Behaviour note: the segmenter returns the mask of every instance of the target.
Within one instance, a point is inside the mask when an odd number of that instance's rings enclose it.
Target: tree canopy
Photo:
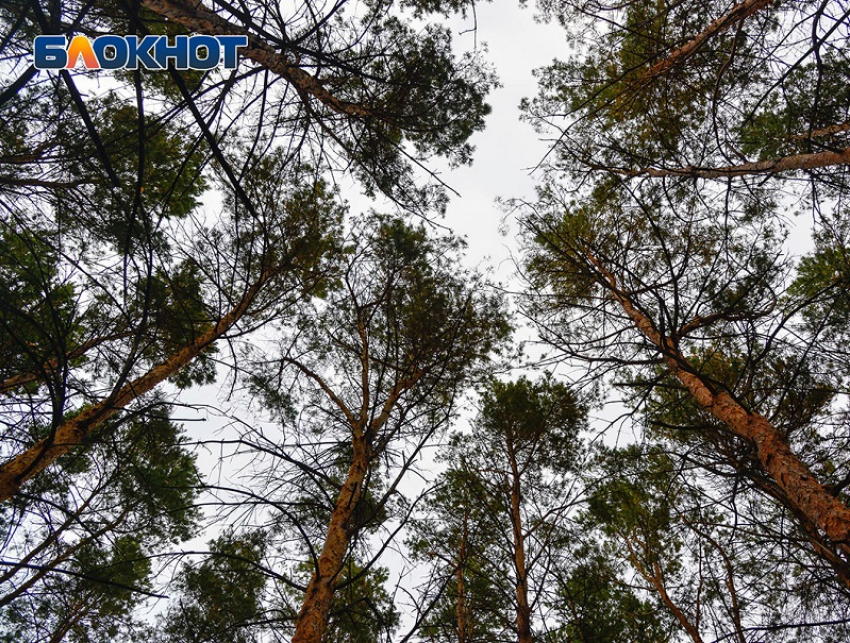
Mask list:
[[[44,642],[267,643],[681,642],[850,641],[850,436],[848,432],[850,164],[850,12],[840,0],[656,1],[538,0],[537,19],[561,26],[565,47],[535,74],[540,91],[522,101],[519,114],[550,146],[536,171],[537,196],[503,200],[520,229],[515,281],[497,284],[486,266],[470,267],[466,244],[443,225],[454,169],[473,161],[472,136],[483,130],[497,76],[483,48],[457,48],[457,18],[479,29],[476,3],[461,0],[302,0],[286,3],[216,0],[0,0],[0,641]],[[36,35],[245,36],[234,69],[35,69],[32,54]],[[517,326],[532,347],[510,345]]]

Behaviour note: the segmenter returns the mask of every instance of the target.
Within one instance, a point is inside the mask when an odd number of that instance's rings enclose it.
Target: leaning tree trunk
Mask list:
[[[328,620],[332,600],[338,578],[343,566],[349,543],[351,520],[356,505],[361,496],[362,487],[369,465],[369,449],[362,436],[356,434],[353,443],[354,449],[353,460],[345,482],[341,488],[331,518],[316,569],[307,588],[303,604],[296,623],[292,643],[321,643]]]
[[[629,552],[629,557],[633,565],[638,572],[652,587],[659,595],[663,603],[691,638],[694,643],[704,643],[697,628],[679,607],[669,594],[664,583],[663,572],[661,566],[657,561],[651,562],[649,568],[642,563],[629,536],[621,533],[620,535],[623,539]],[[647,546],[643,543],[639,546],[649,553]]]
[[[155,366],[145,374],[129,383],[102,401],[86,408],[72,419],[61,424],[48,436],[0,466],[0,502],[7,500],[16,494],[25,482],[43,470],[60,457],[79,445],[101,425],[135,400],[186,366],[204,350],[228,332],[245,313],[270,277],[267,271],[251,286],[237,305],[210,329],[163,362]]]
[[[744,163],[737,165],[713,167],[701,167],[693,166],[666,168],[646,167],[635,169],[621,169],[594,164],[588,164],[591,169],[604,171],[627,177],[643,177],[666,178],[671,177],[719,180],[737,177],[770,175],[785,172],[809,170],[826,167],[850,165],[850,147],[839,151],[823,151],[819,152],[794,154],[778,158]]]
[[[670,70],[690,57],[709,40],[757,12],[769,6],[774,0],[745,0],[733,6],[731,10],[719,18],[710,23],[703,31],[692,38],[687,42],[674,50],[662,60],[652,65],[640,78],[640,82],[645,82]]]
[[[140,0],[143,7],[196,33],[211,35],[243,35],[248,37],[248,44],[240,53],[245,57],[284,79],[295,87],[300,94],[313,97],[340,114],[357,117],[364,117],[378,114],[374,108],[341,100],[327,89],[322,79],[312,76],[298,65],[296,59],[247,30],[226,20],[199,2],[186,3],[179,0]]]
[[[807,466],[791,449],[787,439],[763,416],[747,409],[724,390],[715,390],[700,377],[670,339],[662,336],[651,321],[634,303],[628,294],[620,290],[613,274],[604,268],[590,252],[584,253],[606,281],[609,289],[638,330],[659,350],[666,365],[702,407],[725,424],[732,433],[755,446],[759,463],[787,499],[791,509],[798,511],[815,525],[844,553],[845,557],[850,557],[850,508],[827,492]]]

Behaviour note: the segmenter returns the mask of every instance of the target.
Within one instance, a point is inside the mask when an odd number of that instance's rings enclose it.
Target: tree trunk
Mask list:
[[[620,536],[624,541],[629,552],[629,558],[637,571],[656,590],[664,604],[695,643],[704,643],[697,629],[672,599],[666,589],[661,568],[658,562],[648,562],[651,567],[651,572],[641,561],[636,552],[633,544],[628,535],[620,533]],[[646,544],[640,545],[648,558],[654,558],[653,554]]]
[[[839,151],[826,151],[791,155],[771,160],[744,163],[740,165],[708,168],[690,166],[677,168],[642,168],[634,170],[617,169],[590,164],[591,169],[606,171],[629,177],[641,177],[645,176],[658,178],[675,177],[714,179],[724,179],[734,177],[757,175],[767,175],[790,171],[808,170],[825,167],[845,165],[850,165],[850,147]]]
[[[232,24],[200,3],[186,4],[177,0],[141,0],[142,6],[196,33],[211,35],[244,35],[248,37],[248,46],[239,50],[241,55],[252,60],[266,69],[280,76],[295,87],[303,96],[310,95],[337,113],[357,117],[374,115],[371,107],[345,101],[340,99],[326,89],[320,79],[306,72],[299,66],[291,53],[287,55],[279,52],[280,46],[275,46],[263,41],[254,34],[241,27]]]
[[[511,466],[512,480],[510,496],[511,508],[511,518],[514,540],[514,560],[516,579],[516,599],[518,643],[532,643],[531,624],[531,611],[528,598],[528,582],[525,556],[523,526],[521,512],[521,495],[520,474],[512,442],[509,438],[507,445]]]
[[[628,295],[618,288],[615,277],[600,264],[592,254],[586,251],[586,256],[596,267],[608,283],[610,290],[634,324],[659,350],[667,366],[702,407],[726,425],[733,434],[755,445],[758,459],[764,470],[783,492],[793,510],[797,510],[827,535],[831,541],[840,547],[846,556],[850,550],[850,508],[828,493],[805,464],[792,451],[785,437],[764,416],[746,409],[725,391],[715,391],[691,368],[689,363],[668,338],[661,336],[650,319],[636,307]]]
[[[745,0],[733,6],[731,10],[724,15],[710,23],[707,28],[684,44],[673,51],[662,60],[652,65],[641,77],[639,82],[645,82],[667,71],[676,65],[684,61],[692,55],[708,40],[771,4],[773,0]]]
[[[350,524],[354,509],[361,495],[363,482],[367,473],[370,459],[369,449],[360,432],[355,432],[353,444],[353,459],[345,482],[341,488],[331,518],[324,543],[318,561],[318,568],[314,573],[306,591],[304,601],[296,623],[292,643],[321,643],[327,623],[335,587],[344,562],[349,543]]]
[[[100,425],[116,414],[130,403],[176,373],[227,332],[245,313],[270,276],[266,271],[257,282],[249,288],[239,303],[210,329],[167,359],[100,402],[86,408],[72,419],[63,423],[50,435],[0,466],[0,502],[7,500],[17,493],[25,482],[78,445]]]
[[[659,594],[663,602],[695,643],[704,643],[698,630],[691,622],[669,595],[664,584],[659,564],[654,562],[652,573],[645,577],[653,586]]]
[[[458,643],[466,643],[468,639],[467,614],[465,578],[466,551],[468,535],[468,510],[465,508],[464,513],[461,540],[456,573],[457,591],[457,597],[456,614],[458,634]]]

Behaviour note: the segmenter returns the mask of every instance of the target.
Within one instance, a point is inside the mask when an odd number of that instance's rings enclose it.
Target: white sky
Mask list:
[[[494,66],[502,86],[492,92],[488,100],[493,112],[487,118],[486,129],[472,137],[476,150],[472,166],[445,171],[440,177],[461,195],[454,196],[450,202],[445,223],[458,235],[466,237],[469,243],[468,260],[473,266],[489,257],[485,265],[496,266],[500,279],[508,279],[514,269],[509,256],[516,251],[515,235],[516,229],[508,217],[509,234],[501,237],[499,229],[505,214],[495,202],[497,197],[510,198],[532,197],[534,181],[529,172],[549,150],[528,123],[520,122],[519,102],[523,98],[536,96],[537,84],[532,71],[549,63],[557,56],[566,57],[565,35],[560,26],[535,22],[533,8],[522,9],[514,2],[477,4],[477,33],[459,33],[473,27],[473,17],[455,21],[455,46],[457,50],[486,46],[485,59]]]

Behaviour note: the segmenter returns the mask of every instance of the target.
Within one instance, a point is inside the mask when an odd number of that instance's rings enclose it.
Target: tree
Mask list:
[[[449,469],[443,473],[425,499],[426,510],[411,522],[408,545],[415,560],[431,565],[433,571],[424,586],[420,588],[420,639],[464,643],[475,641],[495,642],[513,640],[514,634],[510,614],[516,612],[514,591],[499,580],[506,578],[504,548],[499,502],[494,501],[480,476],[466,468],[458,456],[464,447],[461,436],[455,433],[450,440],[445,459],[451,463]]]
[[[159,221],[159,231],[115,238],[102,226],[103,238],[94,237],[89,223],[81,220],[59,230],[39,232],[25,208],[4,224],[5,244],[0,278],[4,292],[0,317],[7,363],[2,392],[3,450],[9,457],[2,469],[9,509],[4,548],[7,610],[12,640],[61,640],[110,640],[139,626],[131,621],[132,611],[146,595],[156,594],[152,575],[158,569],[149,561],[192,533],[188,527],[165,539],[154,530],[188,515],[200,480],[193,464],[179,481],[156,468],[185,463],[167,432],[157,430],[149,408],[172,401],[158,396],[152,389],[170,379],[173,391],[214,379],[213,340],[232,338],[263,325],[265,315],[280,314],[298,298],[318,289],[324,272],[323,261],[340,221],[336,195],[321,181],[306,181],[294,188],[285,183],[294,176],[282,169],[279,155],[268,154],[241,187],[252,196],[256,218],[248,220],[233,199],[225,199],[225,214],[210,227],[186,214],[179,223]],[[138,419],[152,444],[156,466],[142,467],[133,455],[141,428],[125,429]],[[140,523],[128,507],[148,505],[150,516]],[[156,501],[167,493],[183,495],[177,505]],[[150,484],[124,485],[144,474],[154,479]],[[156,491],[160,485],[179,487]]]
[[[549,343],[592,366],[595,378],[616,377],[634,408],[647,413],[648,428],[668,431],[669,445],[687,471],[694,462],[718,478],[734,480],[793,519],[796,529],[779,535],[787,547],[800,542],[815,559],[807,574],[826,564],[831,570],[830,590],[840,602],[848,584],[850,513],[843,483],[848,462],[831,450],[844,442],[836,430],[843,412],[844,366],[834,344],[841,307],[842,254],[846,187],[845,127],[847,104],[838,81],[846,64],[841,28],[848,16],[838,4],[740,3],[733,7],[636,3],[608,12],[584,58],[554,65],[541,73],[541,97],[527,104],[528,116],[542,128],[555,122],[548,114],[568,114],[536,203],[525,206],[531,298],[527,309]],[[797,264],[786,248],[786,211],[812,209],[819,250]],[[547,8],[566,22],[576,5]]]
[[[298,307],[323,306],[311,298],[339,292],[339,275],[328,277],[330,254],[340,267],[343,220],[335,182],[352,175],[369,195],[385,194],[403,209],[427,217],[439,213],[446,195],[438,181],[426,184],[413,177],[436,154],[456,165],[470,161],[469,136],[483,126],[486,93],[496,81],[475,56],[454,57],[448,29],[435,25],[418,26],[430,13],[463,10],[463,2],[388,3],[274,6],[262,4],[151,2],[4,2],[1,7],[3,69],[0,73],[0,316],[0,414],[5,429],[0,444],[0,500],[13,507],[36,496],[41,506],[66,490],[50,487],[64,477],[61,468],[86,457],[94,442],[127,439],[124,427],[152,403],[174,402],[177,390],[211,382],[225,372],[244,373],[237,338],[250,335],[261,344],[265,325],[299,319]],[[33,37],[42,34],[181,34],[189,30],[215,34],[248,33],[250,44],[239,67],[231,73],[144,69],[102,71],[94,91],[79,69],[39,72],[29,63]],[[481,315],[494,323],[477,336],[457,340],[469,353],[416,345],[413,352],[432,350],[454,380],[443,389],[432,381],[431,363],[415,381],[442,393],[466,380],[465,366],[477,363],[506,328],[495,303]],[[96,590],[81,604],[51,613],[52,637],[79,636],[96,607]],[[78,507],[71,501],[65,512],[11,514],[9,529],[69,531]],[[81,574],[96,575],[114,559],[100,540],[120,541],[113,532],[125,523],[106,519],[89,534],[92,555]],[[452,283],[433,304],[458,313],[458,332],[477,314],[452,299],[463,288]],[[143,563],[124,582],[136,598],[147,590]],[[65,568],[45,565],[42,584],[55,589]],[[67,489],[78,505],[87,509],[87,497],[74,477]],[[345,581],[350,585],[377,583],[374,568]],[[125,450],[115,449],[105,468],[127,466]],[[389,413],[412,384],[405,383],[390,395]],[[139,559],[154,555],[154,544],[138,550]],[[375,458],[388,457],[382,444],[375,446]],[[466,304],[488,300],[471,294]],[[134,602],[122,599],[119,614]],[[451,323],[434,326],[450,333]]]
[[[551,636],[553,641],[568,643],[582,643],[610,641],[627,641],[631,643],[655,643],[670,640],[670,630],[659,616],[660,609],[649,600],[642,599],[639,594],[623,576],[621,568],[611,554],[593,540],[597,534],[591,534],[587,540],[567,553],[571,563],[556,572],[556,589],[554,593],[552,610],[560,623]]]
[[[847,624],[835,602],[835,593],[824,589],[832,580],[820,577],[806,566],[816,567],[816,555],[802,547],[789,557],[789,535],[781,533],[782,513],[728,482],[723,484],[693,465],[693,458],[684,464],[671,443],[653,431],[651,441],[622,449],[601,449],[589,478],[594,481],[586,511],[581,518],[584,536],[603,549],[610,560],[626,562],[637,578],[630,583],[655,596],[655,616],[667,611],[672,626],[691,641],[703,641],[721,637],[739,641],[751,640],[759,632],[769,631],[776,640],[830,636],[845,637]]]
[[[626,176],[682,177],[724,180],[737,177],[729,189],[743,189],[769,175],[832,167],[833,179],[848,162],[846,140],[847,105],[842,77],[847,64],[840,27],[848,16],[839,4],[802,2],[778,3],[750,1],[726,5],[707,5],[694,2],[676,3],[584,6],[578,3],[542,3],[546,13],[557,18],[577,35],[582,28],[592,33],[580,58],[556,64],[540,73],[541,95],[525,104],[530,119],[541,127],[554,126],[561,131],[554,165],[566,171],[594,170]]]
[[[237,322],[257,323],[257,314],[282,310],[320,281],[323,252],[331,229],[339,219],[333,196],[321,181],[308,188],[289,189],[280,184],[280,157],[272,154],[257,172],[257,184],[244,183],[246,192],[265,192],[264,200],[255,200],[258,217],[245,229],[238,207],[231,201],[231,219],[220,221],[217,231],[198,227],[193,231],[200,243],[178,250],[166,242],[155,249],[156,262],[144,261],[140,274],[126,275],[123,263],[91,273],[86,267],[88,237],[79,238],[81,257],[45,252],[46,259],[38,259],[45,246],[30,240],[33,233],[12,228],[7,235],[19,238],[18,247],[27,247],[28,254],[10,256],[11,269],[7,273],[11,288],[18,288],[18,275],[28,275],[35,284],[22,294],[30,299],[17,304],[11,298],[4,322],[16,350],[31,356],[29,368],[5,378],[12,390],[16,381],[24,384],[33,375],[43,375],[43,396],[28,399],[31,409],[49,402],[52,418],[36,439],[26,438],[9,447],[11,457],[0,467],[0,497],[7,499],[18,492],[22,484],[83,441],[104,422],[169,378],[183,386],[211,380],[213,373],[201,355],[216,341],[234,333]],[[75,298],[85,304],[62,314],[73,318],[61,328],[65,336],[52,332],[58,313],[56,306],[42,313],[53,326],[40,326],[22,336],[18,329],[39,325],[34,310],[46,308],[37,291],[54,292],[61,286],[51,276],[61,268],[86,273],[86,295]],[[86,405],[75,410],[70,393],[81,380],[77,373],[93,366],[107,392],[89,386],[80,390]],[[81,353],[80,343],[91,348],[109,344],[100,360],[70,362]],[[54,358],[35,352],[28,336],[37,332]],[[7,414],[7,422],[21,422],[20,430],[27,431],[29,412]],[[83,342],[68,337],[65,329],[95,335]],[[38,262],[50,261],[55,256],[55,263],[48,272]],[[109,334],[96,330],[111,326],[121,330]],[[66,302],[74,291],[69,284],[64,288]],[[26,325],[14,321],[23,315],[28,319]],[[271,194],[281,199],[275,203],[268,200]],[[19,261],[36,263],[32,269]],[[10,409],[19,402],[13,397]],[[210,299],[204,296],[211,286]]]
[[[509,604],[515,617],[511,629],[519,642],[532,641],[532,619],[548,583],[552,557],[564,527],[564,521],[576,498],[571,495],[571,484],[583,451],[578,432],[584,425],[587,410],[584,402],[564,385],[545,378],[535,383],[523,377],[512,383],[491,380],[482,393],[481,409],[471,435],[455,435],[447,458],[452,464],[445,479],[458,494],[450,503],[436,496],[432,506],[437,513],[437,524],[424,523],[416,550],[441,561],[441,574],[458,574],[453,591],[446,594],[444,599],[457,605],[457,641],[477,640],[482,636],[500,636],[494,624],[508,626],[504,616],[493,618],[500,604]],[[464,588],[468,574],[470,581],[469,596]],[[461,507],[460,515],[450,516]]]
[[[459,61],[451,55],[449,31],[432,23],[417,32],[395,2],[378,2],[354,7],[345,1],[325,6],[308,1],[284,10],[256,2],[238,7],[223,2],[210,7],[173,0],[154,0],[138,3],[110,2],[92,6],[70,2],[48,7],[11,4],[3,9],[10,30],[3,46],[10,62],[9,85],[0,96],[0,106],[15,102],[15,97],[35,85],[46,99],[52,91],[70,94],[61,104],[70,102],[82,121],[81,129],[96,151],[100,169],[115,187],[122,178],[91,108],[77,88],[77,72],[65,70],[45,84],[27,60],[33,36],[43,33],[177,34],[191,32],[219,35],[248,35],[242,67],[225,78],[217,73],[163,71],[148,73],[118,71],[110,75],[136,95],[136,102],[165,101],[161,115],[168,120],[182,118],[209,150],[237,194],[240,179],[251,171],[237,150],[228,150],[228,139],[248,140],[252,158],[275,147],[285,150],[290,163],[307,163],[327,169],[353,168],[368,191],[385,193],[412,210],[428,213],[427,203],[443,200],[432,188],[417,188],[412,178],[412,166],[425,163],[430,155],[443,155],[458,163],[469,162],[471,149],[465,140],[481,126],[488,109],[483,100],[494,79],[471,56]],[[14,160],[18,166],[50,167],[57,141],[49,138],[26,149],[16,149],[2,158]],[[409,3],[420,17],[465,9],[465,3],[450,2]],[[69,187],[68,181],[21,176],[19,171],[7,182],[13,186]]]
[[[356,562],[356,554],[348,556],[339,577],[328,615],[328,621],[322,639],[328,643],[374,643],[393,640],[393,635],[398,628],[401,614],[385,586],[389,578],[389,571],[385,568],[372,563],[368,569]],[[304,598],[304,592],[293,592],[293,606],[290,617],[294,622]],[[312,574],[313,564],[302,565],[302,584],[306,587]]]
[[[812,470],[823,471],[817,445],[827,439],[837,381],[817,363],[817,338],[800,333],[795,338],[781,334],[802,301],[780,297],[784,267],[772,251],[770,238],[741,224],[686,220],[674,211],[669,216],[649,207],[642,222],[619,210],[594,221],[597,211],[588,206],[546,228],[537,227],[539,239],[549,247],[535,257],[533,267],[558,293],[537,312],[553,343],[572,354],[596,364],[600,374],[608,367],[632,366],[632,375],[619,379],[633,387],[635,400],[655,400],[669,408],[681,408],[683,393],[693,415],[663,418],[667,426],[690,427],[699,442],[720,452],[737,473],[792,512],[815,548],[830,562],[839,578],[846,578],[843,538],[835,529],[846,506],[819,483]],[[809,455],[811,465],[792,450],[791,444]],[[666,231],[685,228],[687,235],[674,237]],[[832,514],[819,513],[823,507],[834,507]],[[777,312],[764,301],[778,301]],[[570,333],[564,333],[563,323],[569,323]],[[610,200],[602,207],[614,209]]]
[[[262,612],[262,601],[267,580],[261,569],[266,543],[265,535],[261,530],[238,535],[228,531],[209,543],[209,555],[197,565],[183,564],[175,584],[180,593],[179,598],[173,601],[165,615],[158,622],[161,640],[171,642],[216,643],[226,641],[245,643],[260,640],[255,631],[263,627],[265,616]]]
[[[111,640],[139,626],[131,616],[140,596],[151,595],[155,569],[149,558],[163,546],[184,540],[194,532],[199,512],[193,507],[198,474],[194,457],[188,451],[181,429],[169,420],[167,407],[161,403],[140,410],[118,428],[108,427],[89,440],[85,455],[65,456],[62,469],[41,477],[25,496],[2,512],[4,551],[0,581],[3,590],[0,601],[4,624],[0,629],[0,638],[11,641],[50,641],[69,640],[87,642]]]
[[[382,527],[400,501],[399,483],[424,448],[451,419],[464,388],[481,376],[491,354],[499,349],[510,328],[499,297],[489,293],[481,277],[458,270],[455,261],[462,244],[456,239],[435,237],[396,218],[373,215],[357,220],[335,257],[322,298],[302,299],[296,313],[278,323],[276,348],[259,347],[247,380],[263,405],[280,423],[281,436],[269,437],[258,431],[246,434],[239,443],[269,454],[275,475],[263,476],[272,486],[263,496],[276,522],[282,548],[291,547],[293,534],[300,533],[298,553],[281,554],[282,559],[309,560],[311,574],[296,618],[293,641],[321,641],[350,559],[365,571],[344,582],[354,584],[374,565],[374,556],[354,555],[366,545],[366,533]]]
[[[364,15],[343,17],[344,2],[324,9],[306,3],[288,18],[261,4],[240,9],[221,4],[221,16],[202,6],[174,2],[77,4],[72,2],[43,7],[39,4],[5,4],[1,14],[8,29],[2,45],[9,83],[0,94],[0,109],[8,126],[0,140],[0,189],[5,199],[4,236],[38,237],[57,256],[59,275],[84,275],[76,285],[78,299],[111,308],[112,317],[79,320],[85,336],[78,341],[47,326],[40,331],[53,345],[48,353],[31,354],[21,371],[9,372],[5,386],[53,378],[50,393],[54,425],[46,441],[25,449],[11,448],[0,476],[0,498],[10,498],[20,485],[84,438],[88,431],[156,385],[203,360],[212,344],[228,335],[282,270],[256,256],[250,271],[231,281],[199,265],[197,253],[210,251],[210,245],[187,251],[182,264],[173,257],[204,232],[184,228],[211,176],[204,168],[211,162],[234,198],[233,249],[243,249],[242,236],[273,236],[268,208],[247,185],[269,179],[265,157],[275,158],[277,178],[296,194],[296,184],[321,184],[323,173],[351,167],[370,193],[383,192],[408,208],[424,213],[443,200],[436,189],[414,185],[411,168],[437,153],[459,163],[468,162],[471,150],[465,140],[480,127],[487,108],[482,99],[494,81],[475,59],[454,59],[447,30],[432,26],[417,34],[385,3],[364,9]],[[249,32],[248,59],[260,62],[228,76],[175,71],[109,71],[110,81],[121,87],[103,97],[85,98],[78,87],[78,71],[64,70],[45,79],[27,62],[33,36],[43,33],[181,33],[186,27],[213,33]],[[112,354],[103,384],[110,392],[90,396],[89,407],[78,419],[64,423],[70,360],[105,347],[124,349],[123,360]],[[146,333],[159,333],[164,319],[180,319],[173,310],[153,312],[157,296],[183,308],[183,329],[170,329],[167,345],[149,346]],[[208,362],[193,372],[206,380],[214,374]],[[20,353],[33,353],[26,337],[16,338]],[[92,332],[96,323],[103,328],[122,326],[121,332]],[[172,286],[194,291],[171,294]],[[11,316],[22,312],[11,305]]]

